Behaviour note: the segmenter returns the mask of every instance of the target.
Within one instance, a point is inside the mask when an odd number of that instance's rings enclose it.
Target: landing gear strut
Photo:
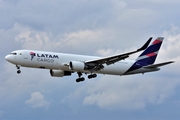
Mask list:
[[[21,73],[20,66],[16,65],[18,75],[19,74]]]
[[[85,78],[80,76],[82,76],[82,73],[81,72],[77,72],[79,78],[76,79],[76,82],[81,82],[85,80]]]

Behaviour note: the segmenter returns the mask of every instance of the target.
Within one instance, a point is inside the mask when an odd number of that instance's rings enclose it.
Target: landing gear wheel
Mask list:
[[[20,74],[21,73],[20,66],[16,65],[17,70],[18,68],[17,73]]]
[[[81,82],[85,80],[85,78],[80,76],[82,76],[82,73],[81,72],[77,72],[79,78],[76,79],[76,82]]]
[[[76,82],[81,82],[85,80],[85,78],[84,77],[76,79]]]
[[[94,78],[92,76],[92,75],[88,75],[88,79]]]
[[[84,81],[86,79],[83,77],[82,76],[81,81]]]
[[[88,75],[88,77],[89,79],[97,77],[97,74],[90,74],[92,75]]]
[[[18,70],[17,73],[20,74],[21,72],[21,70]]]
[[[97,74],[93,74],[93,78],[97,77]]]
[[[80,78],[76,79],[76,82],[80,82],[79,79]]]

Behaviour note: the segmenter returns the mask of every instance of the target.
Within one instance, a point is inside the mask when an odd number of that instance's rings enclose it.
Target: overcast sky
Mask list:
[[[22,0],[0,0],[0,77],[0,119],[4,120],[27,119],[25,120],[40,119],[44,120],[61,119],[74,119],[78,120],[91,119],[113,120],[126,119],[168,119],[180,119],[180,78],[180,48],[180,12],[180,1],[178,0],[94,0],[38,0],[34,1]],[[161,36],[165,37],[163,44],[156,62],[162,62],[172,60],[176,61],[175,63],[164,67],[158,72],[129,76],[120,76],[98,75],[97,78],[79,83],[75,83],[78,74],[74,74],[70,77],[57,78],[49,76],[49,70],[44,70],[25,68],[21,68],[22,72],[19,76],[16,73],[16,67],[4,60],[4,56],[14,50],[23,49],[29,49],[50,51],[91,55],[100,56],[107,56],[137,49],[151,36],[155,38]],[[130,56],[130,59],[135,59],[139,54]]]

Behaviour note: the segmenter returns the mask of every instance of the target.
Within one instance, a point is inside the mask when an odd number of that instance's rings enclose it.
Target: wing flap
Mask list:
[[[174,61],[168,61],[170,62],[165,62],[151,65],[145,66],[142,68],[156,68],[169,64],[176,62]]]

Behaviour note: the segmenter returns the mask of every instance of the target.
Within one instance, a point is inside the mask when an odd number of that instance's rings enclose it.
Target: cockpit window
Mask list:
[[[12,53],[9,54],[16,55],[17,55],[17,53],[14,52]]]

